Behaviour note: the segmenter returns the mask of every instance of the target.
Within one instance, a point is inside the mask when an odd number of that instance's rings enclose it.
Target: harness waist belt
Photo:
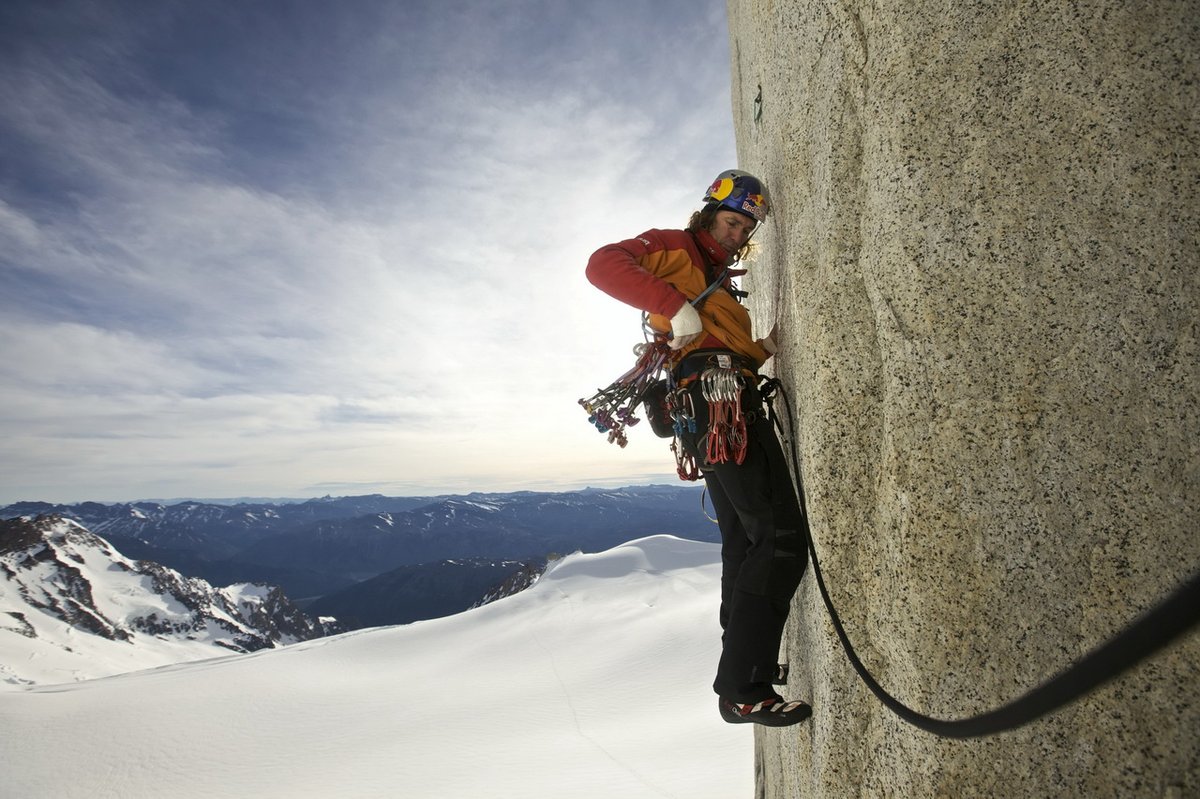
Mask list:
[[[692,352],[685,356],[672,370],[674,378],[679,382],[695,376],[707,369],[726,366],[744,371],[750,374],[755,374],[756,370],[752,360],[728,350],[714,349],[705,349]]]

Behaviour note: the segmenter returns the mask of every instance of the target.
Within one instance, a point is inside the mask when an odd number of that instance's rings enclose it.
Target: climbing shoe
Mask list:
[[[798,701],[785,701],[779,695],[754,704],[739,704],[719,697],[719,710],[722,717],[727,723],[754,723],[769,726],[789,726],[803,721],[811,716],[812,710],[808,704]]]

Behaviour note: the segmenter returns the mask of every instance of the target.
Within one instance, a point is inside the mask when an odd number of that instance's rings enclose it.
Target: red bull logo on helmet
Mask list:
[[[734,190],[734,181],[728,178],[718,178],[710,186],[706,195],[706,199],[710,199],[719,202],[728,198]]]
[[[765,197],[760,194],[747,194],[742,202],[741,209],[752,216],[760,223],[765,220],[767,213],[767,206]]]
[[[714,203],[751,217],[761,224],[769,213],[767,195],[758,179],[748,174],[729,171],[720,176],[710,185],[703,199],[708,203]]]

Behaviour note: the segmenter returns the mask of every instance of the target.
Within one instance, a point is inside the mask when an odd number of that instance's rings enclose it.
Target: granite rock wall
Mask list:
[[[814,536],[828,584],[859,654],[886,689],[919,712],[950,720],[978,714],[1018,697],[1119,631],[1200,568],[1200,8],[1196,1],[1133,3],[729,0],[733,100],[740,167],[763,177],[771,189],[775,213],[758,235],[761,248],[747,281],[756,322],[765,330],[777,318],[784,335],[775,368],[792,398]],[[813,701],[812,724],[754,732],[760,797],[1200,797],[1200,634],[1195,634],[1065,709],[1018,730],[978,739],[950,740],[919,731],[885,709],[858,680],[836,640],[810,573],[796,598],[784,645],[794,676],[787,692]]]

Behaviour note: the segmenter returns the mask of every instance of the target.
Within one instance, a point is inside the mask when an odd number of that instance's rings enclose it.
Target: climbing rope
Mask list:
[[[853,667],[872,693],[891,711],[910,724],[938,736],[959,739],[982,737],[1024,726],[1071,703],[1167,646],[1200,623],[1200,571],[1195,574],[1158,605],[1132,623],[1117,635],[1056,675],[1019,698],[991,711],[967,718],[950,720],[938,719],[913,710],[884,689],[863,664],[847,634],[827,589],[810,529],[795,441],[786,433],[794,429],[791,404],[778,378],[771,378],[764,383],[762,389],[772,421],[789,445],[808,547],[818,588],[836,633]],[[787,414],[788,430],[783,429],[774,411],[773,398],[776,393],[782,396]]]

